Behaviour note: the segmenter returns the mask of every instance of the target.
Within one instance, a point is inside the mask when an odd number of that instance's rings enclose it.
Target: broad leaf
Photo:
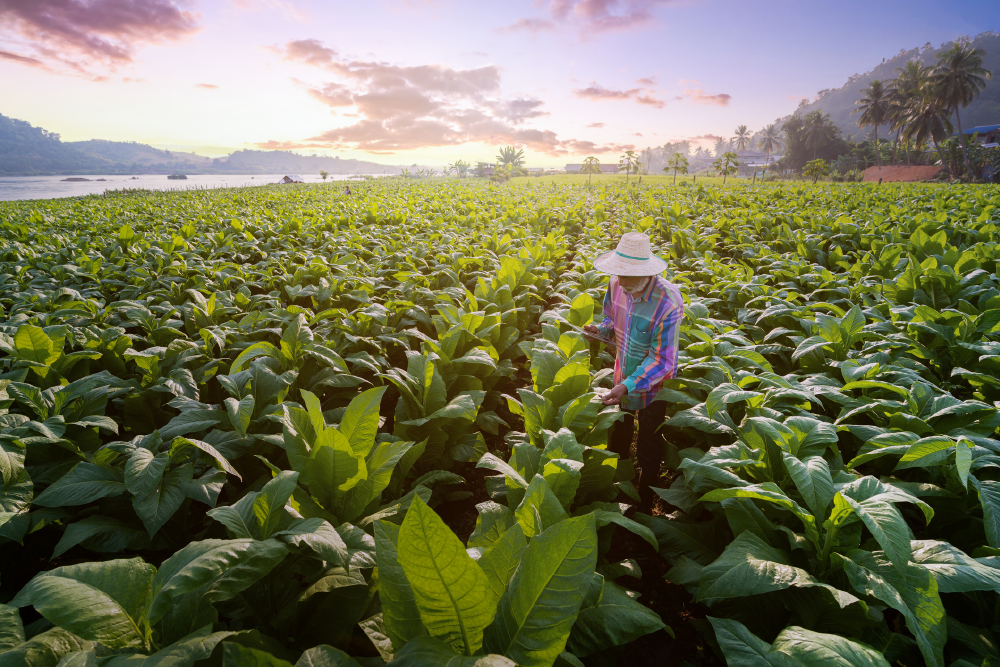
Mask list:
[[[429,634],[468,656],[479,650],[483,642],[483,631],[494,617],[495,605],[486,576],[480,567],[469,556],[453,531],[417,496],[413,501],[400,528],[398,540],[398,559],[412,588],[421,619]]]
[[[505,655],[522,667],[550,666],[563,650],[583,600],[583,590],[592,578],[597,556],[597,538],[593,514],[565,520],[534,537],[526,550],[522,563],[513,576],[498,604],[496,618],[487,630],[484,643],[486,650]]]

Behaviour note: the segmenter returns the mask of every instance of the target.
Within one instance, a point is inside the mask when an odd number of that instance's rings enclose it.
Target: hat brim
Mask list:
[[[646,260],[632,260],[622,257],[614,251],[610,251],[597,258],[594,262],[595,269],[603,273],[620,276],[641,277],[658,275],[665,271],[668,263],[654,255]]]

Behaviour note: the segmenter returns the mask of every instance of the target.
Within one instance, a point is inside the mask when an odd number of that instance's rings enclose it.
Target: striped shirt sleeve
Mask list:
[[[605,316],[603,322],[598,326],[601,336],[613,340],[615,331],[614,326],[614,307],[612,291],[612,284],[610,281],[603,302],[603,312]]]
[[[683,305],[675,302],[659,321],[653,332],[649,353],[630,376],[621,382],[627,387],[629,395],[635,392],[646,392],[666,379],[675,377],[677,365],[680,327],[683,316]]]

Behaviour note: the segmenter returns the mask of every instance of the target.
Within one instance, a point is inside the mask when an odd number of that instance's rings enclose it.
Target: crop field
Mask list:
[[[593,187],[530,179],[501,186],[461,181],[362,183],[351,197],[325,185],[169,193],[118,193],[102,197],[0,204],[0,666],[59,667],[445,665],[507,666],[718,665],[969,666],[1000,664],[1000,254],[1000,192],[991,186],[727,185],[604,182]],[[590,262],[632,230],[647,231],[686,300],[678,377],[664,384],[666,456],[652,516],[636,512],[635,468],[605,448],[619,408],[603,406],[594,389],[611,386],[612,354],[571,329],[599,318],[607,280]]]

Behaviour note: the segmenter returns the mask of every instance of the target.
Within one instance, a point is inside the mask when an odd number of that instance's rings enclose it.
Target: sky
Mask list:
[[[433,0],[0,0],[0,113],[60,134],[64,141],[99,139],[138,142],[215,157],[242,149],[279,149],[371,160],[387,164],[445,164],[459,159],[492,161],[500,145],[523,147],[529,166],[554,167],[595,155],[607,162],[624,152],[686,139],[706,146],[743,124],[755,131],[794,111],[800,101],[871,68],[902,50],[1000,29],[999,0],[762,0],[507,0],[501,3]]]

